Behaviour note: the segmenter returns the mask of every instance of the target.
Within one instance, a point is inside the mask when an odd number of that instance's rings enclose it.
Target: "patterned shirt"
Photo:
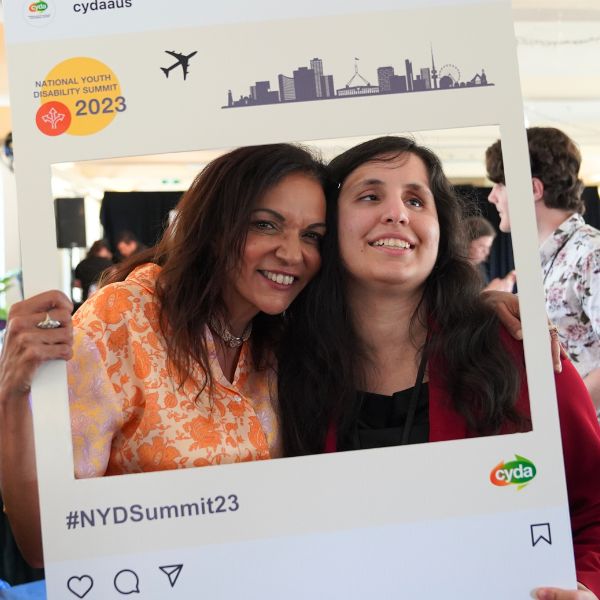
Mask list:
[[[214,342],[209,329],[205,330],[213,387],[200,390],[204,372],[198,366],[182,387],[167,359],[164,338],[159,328],[155,283],[160,267],[147,263],[134,270],[125,281],[106,286],[89,299],[74,316],[74,357],[68,364],[69,393],[76,477],[80,478],[240,462],[281,456],[275,405],[276,379],[273,369],[255,371],[252,365],[248,343],[243,345],[234,377],[231,383],[224,376],[218,362]]]
[[[557,228],[551,236],[545,240],[540,249],[544,279],[547,311],[550,319],[557,326],[560,340],[565,347],[574,365],[583,378],[593,370],[600,367],[600,231],[586,224],[580,214],[573,214]]]

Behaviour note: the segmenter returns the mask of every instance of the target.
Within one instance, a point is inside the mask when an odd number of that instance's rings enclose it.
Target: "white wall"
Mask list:
[[[0,162],[0,230],[1,234],[0,253],[0,275],[12,270],[20,269],[21,263],[19,239],[15,176],[4,163]],[[7,292],[5,299],[0,299],[0,301],[5,301],[8,306],[21,299],[19,287],[15,286]]]

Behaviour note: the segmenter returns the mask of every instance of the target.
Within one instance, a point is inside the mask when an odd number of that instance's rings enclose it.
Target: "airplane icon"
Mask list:
[[[176,67],[181,66],[183,71],[183,78],[185,81],[188,73],[189,60],[198,52],[195,51],[188,55],[181,54],[174,51],[164,51],[178,60],[172,65],[168,67],[161,67],[161,69],[164,73],[167,79],[170,71]]]

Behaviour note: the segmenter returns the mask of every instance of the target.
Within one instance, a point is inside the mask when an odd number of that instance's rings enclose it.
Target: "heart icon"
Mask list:
[[[71,593],[81,599],[85,597],[92,588],[94,584],[92,577],[88,575],[79,576],[73,576],[69,579],[67,583],[67,587]]]

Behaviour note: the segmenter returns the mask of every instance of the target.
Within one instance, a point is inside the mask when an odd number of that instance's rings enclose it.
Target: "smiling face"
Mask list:
[[[506,187],[503,183],[495,183],[488,197],[488,201],[493,204],[494,204],[498,212],[500,219],[499,227],[500,231],[507,233],[511,230],[508,206],[508,199]]]
[[[430,187],[428,173],[423,161],[414,154],[408,153],[389,160],[373,160],[358,167],[345,179],[339,197],[339,236],[340,254],[351,283],[363,287],[387,285],[400,286],[408,292],[420,291],[436,262],[440,233],[436,206]]]
[[[267,191],[255,204],[251,213],[247,236],[239,267],[233,272],[227,284],[224,296],[232,326],[239,322],[242,327],[258,312],[277,314],[283,312],[317,272],[320,267],[320,241],[325,232],[325,197],[321,185],[312,177],[298,172],[287,176]]]

